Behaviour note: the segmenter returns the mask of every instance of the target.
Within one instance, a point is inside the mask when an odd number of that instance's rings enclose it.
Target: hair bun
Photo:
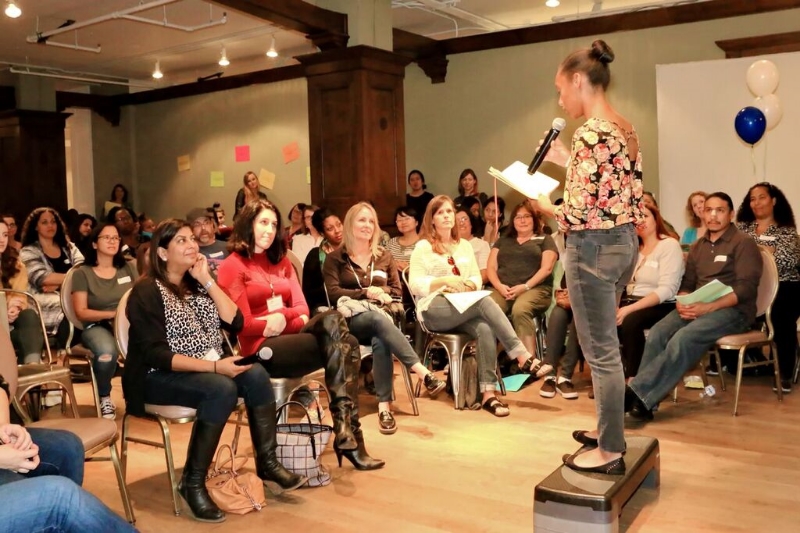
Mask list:
[[[604,64],[608,64],[614,61],[615,56],[613,51],[609,45],[602,40],[596,40],[592,43],[590,55],[594,58]]]

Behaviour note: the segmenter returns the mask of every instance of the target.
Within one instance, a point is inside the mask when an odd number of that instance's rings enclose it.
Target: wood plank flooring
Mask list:
[[[533,487],[559,465],[562,455],[579,447],[569,437],[573,429],[592,427],[595,403],[586,396],[587,371],[577,379],[581,398],[574,400],[540,398],[538,382],[509,397],[512,412],[509,418],[497,419],[482,411],[455,411],[448,396],[419,400],[421,416],[413,417],[400,380],[396,375],[398,433],[389,437],[378,433],[375,397],[360,396],[369,453],[388,462],[383,470],[357,473],[348,463],[339,469],[330,446],[322,461],[333,473],[333,483],[327,487],[300,490],[281,497],[268,496],[268,505],[259,513],[229,517],[223,524],[203,524],[172,513],[163,451],[134,443],[129,448],[128,481],[139,529],[144,532],[233,531],[240,533],[297,531],[336,532],[532,532]],[[800,528],[800,411],[798,405],[800,390],[786,396],[780,405],[767,378],[746,378],[741,394],[739,417],[732,417],[733,387],[709,399],[699,399],[698,391],[681,389],[678,403],[664,402],[653,423],[629,431],[658,438],[661,446],[662,485],[659,491],[640,490],[626,506],[620,520],[624,532],[795,532]],[[121,515],[123,511],[111,463],[87,463],[85,487]],[[183,466],[190,427],[172,426],[176,466]],[[76,384],[82,415],[91,416],[89,385]],[[134,420],[132,430],[158,441],[157,425]],[[124,409],[119,378],[113,380],[113,397],[118,407],[118,424]],[[252,454],[249,436],[244,430],[240,450]],[[229,442],[234,432],[231,425],[222,437]],[[59,416],[58,410],[50,409],[46,416]]]

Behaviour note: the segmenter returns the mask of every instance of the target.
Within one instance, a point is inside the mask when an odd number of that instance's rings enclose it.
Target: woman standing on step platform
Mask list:
[[[220,328],[236,333],[242,329],[243,317],[236,305],[215,282],[188,223],[178,219],[167,219],[159,224],[151,240],[149,272],[132,289],[126,310],[130,326],[130,341],[122,383],[128,412],[140,416],[145,414],[145,404],[186,406],[197,410],[189,443],[186,462],[178,489],[196,520],[207,522],[225,521],[225,515],[210,497],[205,487],[205,478],[227,421],[236,406],[238,397],[242,397],[246,406],[258,477],[272,490],[293,490],[307,482],[307,478],[287,471],[276,457],[276,414],[275,397],[266,371],[262,365],[236,365],[237,357],[220,358],[223,340]]]
[[[619,299],[634,270],[638,246],[635,226],[642,221],[642,198],[641,159],[638,136],[632,124],[611,107],[606,98],[606,90],[610,81],[609,65],[615,57],[611,49],[603,40],[596,40],[591,47],[573,52],[560,64],[555,80],[560,105],[571,118],[587,117],[587,121],[573,134],[571,151],[561,140],[553,141],[545,159],[567,168],[563,205],[555,208],[548,197],[539,196],[540,210],[556,217],[562,230],[568,230],[564,267],[581,348],[591,368],[598,416],[597,430],[573,432],[573,438],[586,447],[564,458],[565,464],[574,470],[612,474],[625,473],[624,404],[625,383],[616,327],[616,316]]]

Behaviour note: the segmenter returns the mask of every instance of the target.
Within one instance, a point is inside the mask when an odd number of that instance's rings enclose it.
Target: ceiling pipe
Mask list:
[[[430,8],[456,17],[470,22],[488,30],[494,31],[505,30],[509,29],[509,27],[487,18],[483,17],[471,12],[455,7],[439,0],[415,0],[419,3]]]
[[[124,86],[151,89],[157,87],[152,84],[139,83],[126,81],[121,81],[89,77],[67,74],[62,74],[30,70],[29,67],[21,69],[11,65],[9,72],[17,74],[59,79],[94,84],[103,84]]]

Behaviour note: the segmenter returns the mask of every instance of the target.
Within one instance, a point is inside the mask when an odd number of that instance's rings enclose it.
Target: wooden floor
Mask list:
[[[325,488],[301,489],[279,499],[268,494],[268,505],[259,513],[231,516],[222,524],[201,524],[184,515],[173,516],[162,450],[132,443],[129,453],[128,482],[139,529],[144,532],[218,531],[255,532],[311,531],[320,532],[532,532],[533,487],[560,464],[562,454],[578,449],[570,437],[572,429],[592,427],[595,403],[582,391],[579,400],[545,399],[538,396],[538,382],[509,397],[512,412],[509,418],[497,419],[485,412],[455,411],[446,394],[436,400],[420,399],[421,417],[413,416],[398,378],[396,409],[399,431],[388,437],[378,433],[375,397],[361,396],[364,424],[369,453],[388,462],[382,470],[358,473],[349,465],[337,469],[334,453],[328,448],[322,462],[333,472],[333,483]],[[624,509],[621,519],[623,532],[794,532],[800,529],[800,409],[800,390],[790,394],[779,405],[767,378],[746,378],[741,395],[740,416],[732,418],[733,388],[710,399],[700,399],[696,390],[681,390],[678,404],[663,403],[654,423],[629,431],[658,438],[661,446],[661,490],[640,489]],[[84,487],[122,515],[123,511],[111,463],[87,463]],[[183,466],[189,426],[173,426],[176,465]],[[88,384],[77,385],[82,413],[91,414]],[[156,425],[135,421],[132,429],[157,441]],[[113,394],[121,423],[122,400],[120,380],[115,377]],[[244,430],[241,450],[252,453],[248,434]],[[231,426],[222,437],[229,441],[234,433]]]

